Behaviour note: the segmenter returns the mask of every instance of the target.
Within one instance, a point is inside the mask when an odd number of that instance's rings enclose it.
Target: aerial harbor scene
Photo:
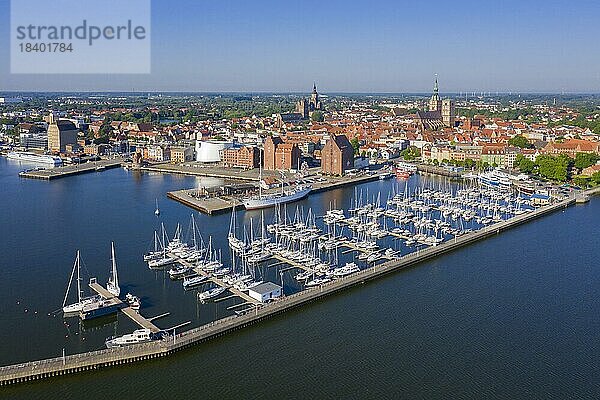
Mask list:
[[[600,81],[595,67],[600,59],[574,39],[596,34],[599,5],[589,2],[575,9],[562,0],[543,8],[518,2],[399,4],[385,1],[301,4],[138,0],[101,2],[65,0],[59,9],[41,0],[14,0],[0,7],[10,31],[0,42],[0,223],[2,227],[0,399],[108,398],[307,399],[595,399],[600,397],[600,262]],[[427,30],[410,15],[430,16],[436,27]],[[575,65],[570,58],[576,53],[583,61]],[[484,28],[486,39],[472,36]]]

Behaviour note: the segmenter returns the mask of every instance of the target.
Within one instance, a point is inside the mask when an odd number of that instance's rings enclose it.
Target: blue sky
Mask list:
[[[435,73],[439,74],[441,92],[477,91],[526,92],[600,92],[600,52],[598,48],[600,2],[584,0],[572,1],[561,0],[447,1],[337,1],[258,1],[152,0],[152,73],[145,75],[11,75],[9,57],[9,1],[0,1],[0,90],[123,91],[309,91],[314,80],[322,92],[430,92]],[[137,62],[132,59],[114,62]]]

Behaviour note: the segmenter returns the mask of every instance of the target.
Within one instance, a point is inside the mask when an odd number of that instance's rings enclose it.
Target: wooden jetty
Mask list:
[[[246,302],[254,304],[258,304],[259,302],[245,293],[234,287],[235,286],[228,285],[220,279],[217,278],[207,273],[200,268],[185,260],[179,258],[173,254],[168,255],[177,259],[177,262],[193,270],[198,274],[209,278],[208,280],[230,291],[230,292],[246,301]]]
[[[114,302],[115,305],[118,305],[120,310],[137,324],[141,327],[151,330],[153,333],[157,333],[162,330],[152,323],[150,319],[147,319],[141,315],[138,311],[134,310],[130,307],[125,305],[119,298],[115,296],[106,289],[94,281],[95,282],[90,283],[89,287],[105,299]]]
[[[352,286],[376,279],[382,276],[417,264],[494,235],[511,228],[531,221],[550,213],[567,208],[575,203],[575,196],[568,199],[555,203],[492,225],[447,241],[439,245],[414,252],[394,260],[375,265],[343,278],[284,297],[270,304],[257,304],[234,316],[227,317],[161,340],[122,348],[108,349],[7,366],[0,368],[0,385],[7,385],[91,370],[165,356],[174,352],[248,326],[329,295],[339,292]]]

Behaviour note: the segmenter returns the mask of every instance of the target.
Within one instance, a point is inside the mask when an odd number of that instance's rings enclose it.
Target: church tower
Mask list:
[[[439,89],[437,77],[436,76],[433,93],[429,101],[428,111],[442,111],[442,102],[439,96]]]
[[[315,82],[313,85],[313,90],[311,94],[310,103],[310,111],[319,110],[321,109],[321,103],[319,99],[319,95],[317,91],[316,84]]]
[[[442,101],[441,113],[442,115],[442,120],[445,126],[450,127],[455,127],[455,106],[454,102],[450,99],[446,99]]]

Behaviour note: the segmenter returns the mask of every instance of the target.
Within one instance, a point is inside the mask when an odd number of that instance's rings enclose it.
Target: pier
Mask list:
[[[103,298],[112,302],[127,316],[133,321],[141,327],[147,329],[154,333],[158,333],[162,330],[152,323],[150,319],[147,319],[140,314],[135,310],[130,307],[125,305],[119,298],[114,296],[106,289],[94,281],[95,282],[90,283],[89,287]]]
[[[191,195],[197,189],[186,189],[167,193],[167,197],[171,199],[179,202],[197,211],[210,215],[228,212],[234,207],[236,210],[244,208],[241,197],[231,196],[226,196],[202,198],[198,198]],[[346,186],[379,180],[379,174],[366,174],[364,175],[349,177],[329,177],[323,182],[320,181],[312,183],[312,189],[308,196],[317,193],[332,190]],[[263,191],[265,195],[272,193],[279,193],[281,189],[277,188]]]
[[[59,167],[28,171],[29,172],[22,172],[18,175],[23,178],[46,180],[51,180],[82,174],[94,172],[100,172],[104,170],[120,167],[122,162],[119,160],[101,160],[94,162],[89,162],[82,164],[76,164]]]
[[[178,263],[186,267],[191,269],[199,275],[209,277],[208,281],[215,283],[215,284],[228,290],[236,296],[241,298],[248,303],[259,304],[257,300],[249,296],[245,293],[230,285],[225,284],[222,280],[208,274],[200,268],[187,261],[180,258],[173,254],[169,254],[170,257],[176,258]]]
[[[157,341],[120,348],[102,350],[2,367],[0,369],[0,385],[13,384],[113,366],[166,356],[175,352],[248,326],[354,286],[379,278],[384,275],[401,270],[486,238],[497,235],[501,232],[571,206],[575,203],[575,196],[570,198],[494,224],[449,240],[436,246],[429,247],[383,263],[362,270],[356,273],[313,288],[307,289],[292,295],[286,296],[270,304],[255,304],[247,308],[243,314],[224,318],[167,338]]]

